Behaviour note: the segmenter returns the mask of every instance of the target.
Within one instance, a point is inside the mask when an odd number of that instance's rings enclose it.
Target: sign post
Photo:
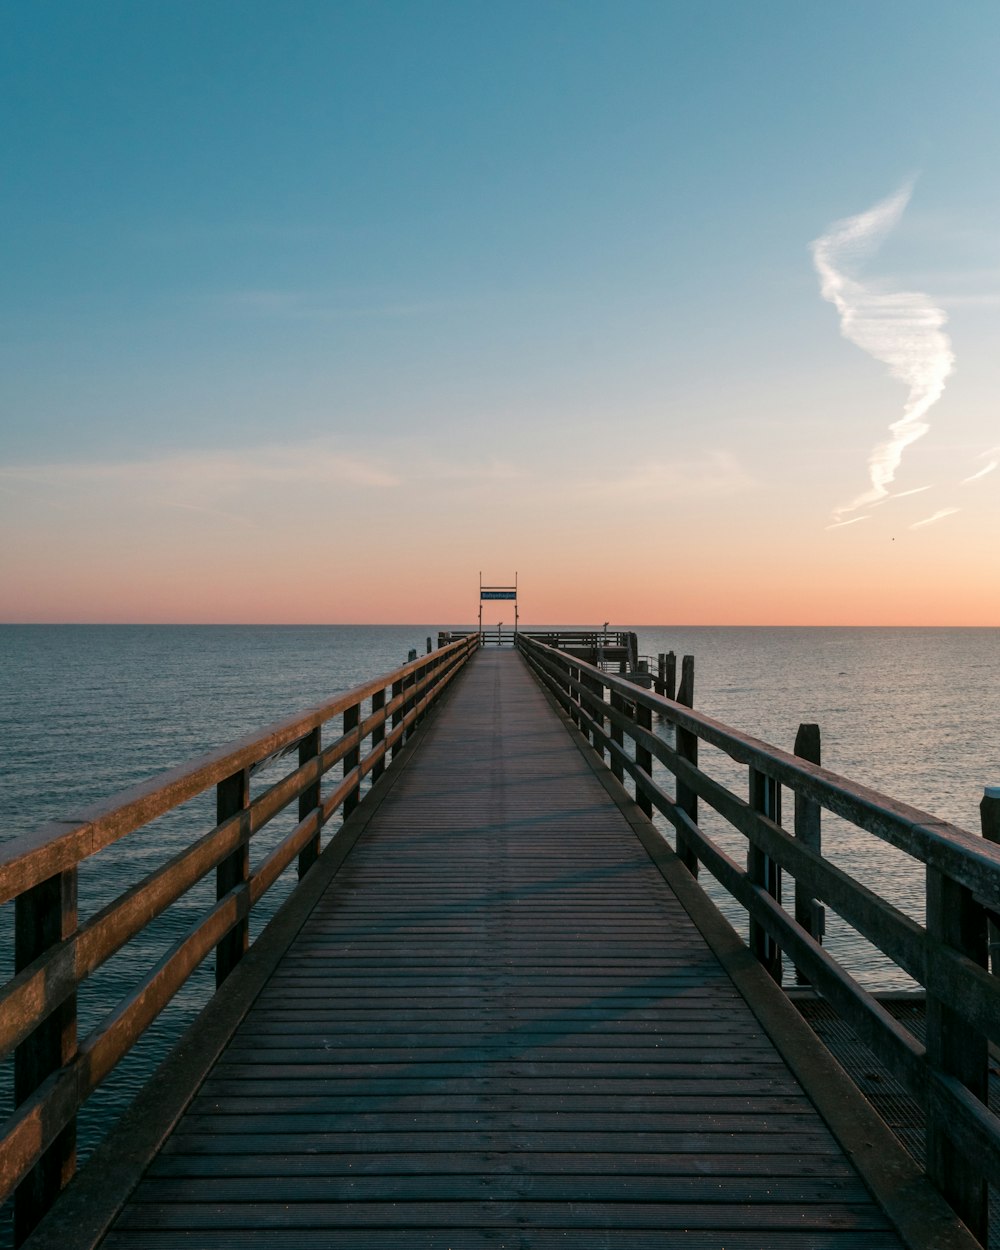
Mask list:
[[[514,636],[516,641],[518,629],[517,580],[516,571],[513,585],[484,585],[482,581],[482,575],[480,571],[479,633],[481,642],[483,637],[483,603],[489,601],[512,601],[514,605]],[[498,645],[502,645],[502,638],[498,624]]]

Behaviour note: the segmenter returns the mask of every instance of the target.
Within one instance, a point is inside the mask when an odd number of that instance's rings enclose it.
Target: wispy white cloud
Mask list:
[[[165,500],[166,506],[186,511],[190,511],[237,521],[252,528],[260,528],[257,522],[245,515],[225,510],[205,507],[199,505]]]
[[[754,488],[757,482],[730,453],[717,450],[702,457],[676,461],[642,461],[618,474],[611,465],[607,474],[596,480],[589,479],[578,482],[575,489],[592,497],[606,498],[617,497],[664,500],[683,498],[722,498],[738,495]]]
[[[1000,447],[994,447],[980,454],[977,459],[988,461],[984,466],[969,476],[961,480],[961,484],[967,484],[979,480],[1000,467]]]
[[[874,448],[869,457],[870,489],[834,510],[834,521],[885,498],[907,447],[928,432],[926,414],[941,395],[954,363],[950,340],[943,329],[946,313],[923,293],[885,290],[874,283],[860,281],[854,271],[878,246],[899,221],[912,194],[912,182],[865,212],[837,222],[811,246],[823,296],[838,309],[842,335],[888,367],[891,376],[908,386],[902,417],[889,425],[889,437]]]
[[[906,491],[894,492],[887,496],[887,500],[893,500],[900,499],[923,493],[933,488],[931,484],[927,484],[919,487],[912,488]]]
[[[0,466],[0,478],[13,482],[107,485],[116,483],[133,487],[169,489],[190,488],[229,492],[266,483],[302,484],[345,483],[381,489],[398,485],[399,476],[372,462],[341,453],[327,443],[316,441],[232,450],[211,450],[126,461],[82,462],[56,462],[19,466]]]
[[[931,484],[922,486],[903,491],[888,493],[880,499],[871,502],[868,506],[872,508],[882,507],[885,503],[922,493],[934,488]]]
[[[961,510],[956,507],[947,507],[939,510],[929,516],[911,524],[908,528],[914,530],[927,526],[954,514]]]
[[[451,482],[460,483],[487,483],[491,482],[506,483],[530,477],[529,471],[508,461],[491,460],[484,463],[452,461],[438,458],[413,462],[412,472],[414,477],[441,483]]]
[[[843,528],[870,519],[866,513],[865,515],[854,517],[847,520],[835,521],[824,527],[828,530]]]

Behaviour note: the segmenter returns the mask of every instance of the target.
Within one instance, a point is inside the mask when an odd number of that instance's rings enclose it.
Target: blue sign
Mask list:
[[[481,590],[481,600],[516,600],[517,594],[515,590]]]

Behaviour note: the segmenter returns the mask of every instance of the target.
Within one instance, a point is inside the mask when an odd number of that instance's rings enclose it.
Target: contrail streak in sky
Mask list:
[[[841,520],[835,521],[825,527],[827,529],[836,529],[855,524],[870,518],[866,514],[858,517],[854,517],[848,520]]]
[[[874,448],[869,457],[870,489],[834,511],[834,520],[885,498],[907,447],[930,429],[924,417],[942,393],[954,363],[950,341],[943,329],[946,313],[921,292],[885,291],[852,275],[852,270],[875,250],[899,220],[910,198],[913,183],[907,183],[897,192],[865,212],[837,222],[811,246],[823,296],[838,309],[843,336],[889,367],[889,374],[909,387],[902,416],[889,426],[889,437]]]
[[[976,472],[962,480],[961,484],[965,484],[973,482],[983,477],[992,472],[1000,466],[1000,461],[997,457],[1000,452],[1000,448],[993,448],[981,454],[978,458],[983,459],[990,457],[987,464]]]
[[[940,510],[929,516],[919,521],[913,523],[908,528],[912,530],[920,528],[931,524],[948,516],[956,514],[961,509],[954,507],[949,507]]]

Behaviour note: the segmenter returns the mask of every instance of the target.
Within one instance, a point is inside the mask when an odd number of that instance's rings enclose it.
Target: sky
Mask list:
[[[1000,625],[1000,7],[992,0],[837,0],[836,5],[787,0],[504,0],[267,0],[41,0],[0,10],[0,614],[9,622],[468,622],[477,618],[479,583],[518,582],[524,624]]]

